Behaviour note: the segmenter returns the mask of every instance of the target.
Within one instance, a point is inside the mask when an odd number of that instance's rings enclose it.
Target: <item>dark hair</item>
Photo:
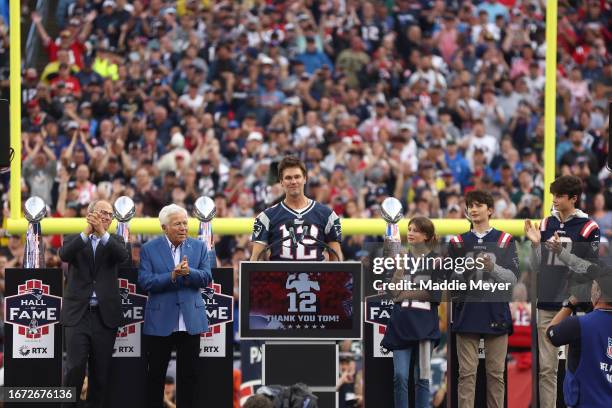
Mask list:
[[[569,199],[576,197],[578,201],[582,193],[583,189],[582,181],[578,177],[569,175],[559,177],[551,183],[550,188],[550,193],[557,195],[567,195]]]
[[[249,397],[243,406],[243,408],[273,408],[274,404],[267,397],[263,395],[254,395],[250,397]]]
[[[285,156],[281,161],[278,166],[278,179],[282,181],[282,176],[285,169],[298,167],[301,171],[305,178],[307,175],[307,170],[305,165],[300,159],[295,156]]]
[[[488,208],[494,209],[494,200],[492,195],[488,191],[478,190],[472,190],[466,194],[466,206],[467,208],[471,207],[474,203],[486,204]]]
[[[418,216],[413,218],[409,221],[408,226],[414,225],[418,231],[426,235],[426,239],[425,241],[429,248],[432,249],[436,247],[438,243],[438,239],[435,233],[435,227],[433,223],[429,218],[422,216]]]

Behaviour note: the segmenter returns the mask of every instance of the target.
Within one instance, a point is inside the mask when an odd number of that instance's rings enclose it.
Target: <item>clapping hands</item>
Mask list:
[[[87,214],[86,221],[87,219],[87,226],[84,232],[84,234],[88,236],[93,233],[98,236],[102,236],[105,232],[103,224],[98,214],[93,212]]]
[[[562,250],[563,249],[560,238],[557,232],[555,232],[553,237],[547,241],[545,243],[545,247],[550,251],[556,253],[554,254],[559,254]]]
[[[539,228],[539,224],[537,223],[532,223],[531,220],[526,220],[525,223],[525,234],[530,241],[532,242],[532,246],[536,246],[540,244],[541,240],[541,234]]]
[[[189,275],[190,271],[188,263],[187,256],[183,256],[182,260],[179,264],[175,266],[174,270],[172,272],[172,280],[175,281],[177,276],[185,276]]]

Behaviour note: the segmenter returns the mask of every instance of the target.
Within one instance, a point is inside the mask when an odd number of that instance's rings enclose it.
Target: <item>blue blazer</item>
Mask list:
[[[208,251],[203,242],[188,237],[181,247],[180,259],[187,255],[190,272],[189,276],[177,276],[176,282],[172,282],[171,273],[175,266],[171,251],[166,236],[164,235],[146,243],[142,248],[138,280],[140,287],[149,294],[146,306],[143,333],[148,335],[163,336],[171,335],[178,323],[180,309],[182,313],[186,328],[189,334],[193,335],[208,331],[208,322],[200,289],[206,287],[212,280]]]

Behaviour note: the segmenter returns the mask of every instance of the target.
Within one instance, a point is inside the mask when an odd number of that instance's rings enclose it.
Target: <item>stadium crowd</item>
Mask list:
[[[49,62],[40,71],[26,63],[22,73],[22,198],[38,195],[50,206],[52,217],[82,216],[91,200],[132,196],[139,216],[157,216],[161,207],[171,202],[190,208],[199,195],[214,196],[218,217],[254,217],[281,195],[275,169],[282,156],[295,153],[306,162],[309,173],[307,195],[333,208],[342,218],[378,217],[381,200],[393,195],[403,202],[407,217],[462,218],[465,193],[476,188],[491,191],[495,199],[495,218],[538,218],[542,215],[545,60],[545,0],[404,1],[311,0],[223,1],[203,0],[60,0],[55,14],[44,17],[24,7],[22,19],[32,23]],[[608,105],[612,91],[610,4],[603,0],[563,0],[559,1],[556,127],[558,175],[577,174],[584,182],[582,206],[599,224],[603,243],[612,237],[612,174],[606,170]],[[248,237],[217,237],[216,252],[221,265],[236,265],[248,257]],[[0,250],[0,270],[21,264],[23,249],[21,236],[4,236]],[[8,23],[0,16],[0,98],[8,98]],[[346,259],[358,259],[366,237],[345,237],[342,248]],[[60,236],[48,238],[47,265],[59,265]],[[8,177],[2,174],[3,219],[8,216]],[[43,24],[51,19],[60,26],[56,36]],[[148,237],[134,236],[140,243]]]

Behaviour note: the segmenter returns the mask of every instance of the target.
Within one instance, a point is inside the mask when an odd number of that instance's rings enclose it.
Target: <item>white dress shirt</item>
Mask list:
[[[166,238],[172,254],[174,263],[175,266],[179,265],[181,261],[181,251],[182,243],[175,247],[168,238],[166,235]],[[182,313],[179,308],[179,316],[177,324],[175,327],[174,331],[187,331]]]

